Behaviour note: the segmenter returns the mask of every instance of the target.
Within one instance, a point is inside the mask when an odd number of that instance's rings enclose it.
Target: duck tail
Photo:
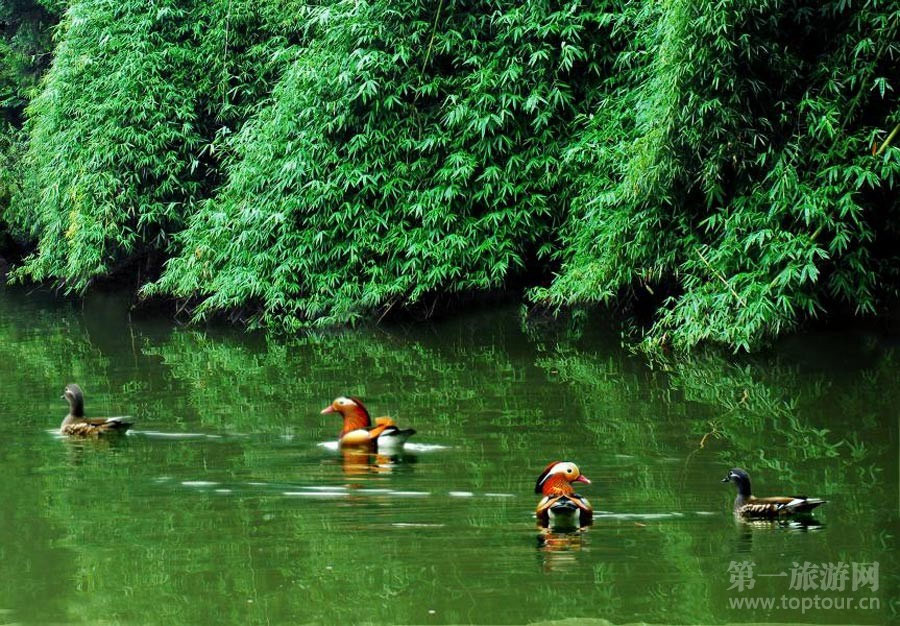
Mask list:
[[[797,499],[794,501],[789,503],[784,507],[792,513],[803,513],[811,511],[821,505],[827,503],[827,500],[816,498],[806,498],[802,499]]]
[[[406,429],[402,430],[394,428],[387,428],[378,438],[378,443],[379,447],[387,447],[396,448],[402,446],[410,437],[416,433],[416,430],[412,429]]]
[[[113,417],[107,418],[103,425],[107,427],[108,429],[125,431],[132,427],[133,423],[132,421],[125,421],[131,419],[130,416],[121,416],[117,417]]]

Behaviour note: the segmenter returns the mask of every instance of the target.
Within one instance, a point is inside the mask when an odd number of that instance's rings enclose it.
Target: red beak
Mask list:
[[[591,482],[587,477],[583,475],[578,475],[580,476],[573,481],[574,482],[580,482],[588,484],[591,484]]]
[[[327,414],[336,412],[332,405],[330,405],[324,409],[319,413],[321,414]]]

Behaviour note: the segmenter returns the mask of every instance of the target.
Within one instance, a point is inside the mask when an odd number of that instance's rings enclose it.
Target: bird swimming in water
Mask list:
[[[62,398],[69,402],[69,412],[64,419],[60,427],[60,434],[82,437],[96,437],[120,434],[124,434],[133,424],[126,421],[127,417],[94,418],[86,418],[84,414],[84,394],[77,384],[72,383],[66,386]]]
[[[389,417],[379,417],[374,419],[374,425],[367,409],[359,398],[339,396],[329,406],[322,410],[321,414],[339,413],[343,419],[343,426],[339,439],[340,447],[364,447],[374,451],[387,452],[400,450],[403,445],[416,431],[412,429],[399,429],[393,419]]]
[[[737,495],[734,501],[733,510],[735,515],[743,518],[754,519],[771,519],[806,513],[827,502],[821,499],[802,496],[786,496],[759,498],[752,496],[750,478],[747,472],[739,468],[733,468],[721,482],[733,482],[737,489]]]
[[[536,514],[540,524],[546,526],[577,528],[592,523],[593,509],[587,499],[575,492],[572,483],[577,482],[591,484],[590,480],[580,472],[579,468],[574,463],[554,461],[547,466],[538,478],[535,487],[535,492],[544,495],[537,506]]]

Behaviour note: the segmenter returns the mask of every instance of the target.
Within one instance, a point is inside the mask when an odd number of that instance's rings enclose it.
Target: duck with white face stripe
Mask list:
[[[759,498],[752,496],[750,478],[747,472],[739,468],[733,468],[721,482],[731,482],[735,484],[737,492],[733,507],[734,513],[737,517],[748,519],[772,519],[807,513],[826,502],[825,500],[803,496],[788,496]]]
[[[399,429],[393,419],[389,417],[379,417],[374,419],[374,424],[367,409],[359,398],[340,396],[320,412],[324,414],[337,413],[343,417],[343,427],[340,434],[339,443],[341,447],[358,447],[384,453],[392,453],[400,450],[405,442],[417,431],[413,429]]]
[[[574,491],[571,483],[578,482],[590,484],[590,480],[580,472],[579,468],[574,463],[555,461],[547,466],[538,478],[535,487],[535,492],[543,495],[536,509],[536,515],[540,524],[557,528],[578,528],[592,523],[593,509],[588,500]]]

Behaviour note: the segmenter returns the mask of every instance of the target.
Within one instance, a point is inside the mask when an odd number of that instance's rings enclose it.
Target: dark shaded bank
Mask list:
[[[76,294],[113,277],[144,297],[176,300],[178,311],[196,321],[223,316],[245,325],[286,330],[367,322],[407,312],[414,316],[466,298],[525,289],[523,301],[540,310],[614,310],[646,348],[688,350],[707,343],[751,352],[802,326],[890,318],[900,289],[900,209],[895,62],[900,53],[900,9],[892,4],[796,1],[651,3],[623,0],[498,7],[492,2],[344,1],[263,5],[245,0],[100,3],[78,0],[63,4],[50,66],[29,102],[24,127],[3,132],[0,221],[29,251],[12,275],[18,281],[50,282]]]

